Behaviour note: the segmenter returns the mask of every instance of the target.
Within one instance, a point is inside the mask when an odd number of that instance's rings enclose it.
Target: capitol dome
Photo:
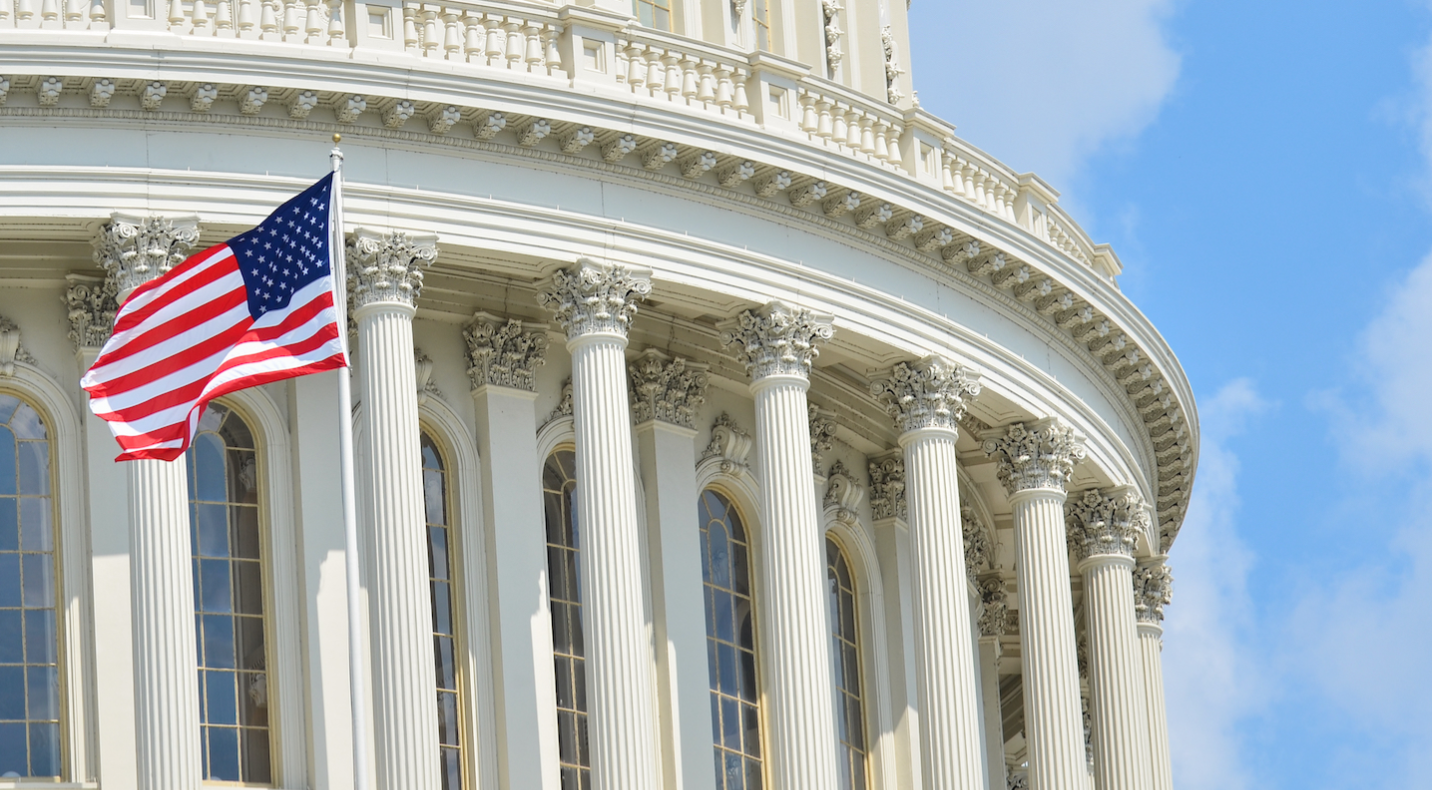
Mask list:
[[[489,0],[6,0],[0,4],[0,723],[0,787],[190,790],[209,784],[389,790],[1171,790],[1160,651],[1172,576],[1165,562],[1188,503],[1199,446],[1193,392],[1171,348],[1119,288],[1120,260],[1062,210],[1057,189],[969,144],[915,101],[908,53],[911,12],[901,0]],[[117,447],[78,382],[109,336],[119,300],[191,255],[249,229],[328,170],[341,135],[358,524],[360,677],[351,677],[337,398],[339,371],[243,390],[210,405],[184,462],[112,462]]]

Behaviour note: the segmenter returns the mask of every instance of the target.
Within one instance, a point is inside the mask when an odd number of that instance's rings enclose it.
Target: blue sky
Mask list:
[[[912,69],[922,105],[959,126],[960,134],[1017,169],[1045,175],[1096,242],[1112,242],[1126,266],[1120,285],[1165,335],[1193,382],[1202,421],[1202,459],[1192,507],[1171,559],[1176,579],[1164,651],[1177,787],[1183,790],[1258,788],[1432,788],[1432,413],[1432,100],[1432,1],[1366,0],[1357,3],[1215,0],[915,0],[912,10]]]

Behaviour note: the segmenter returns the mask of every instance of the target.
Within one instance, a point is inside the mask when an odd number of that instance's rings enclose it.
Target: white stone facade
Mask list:
[[[955,790],[1164,790],[1171,787],[1159,641],[1172,578],[1165,562],[1189,498],[1199,441],[1191,389],[1170,348],[1117,287],[1118,257],[1086,237],[1040,178],[1008,169],[918,107],[908,72],[908,4],[893,0],[615,0],[422,3],[404,0],[7,0],[0,8],[0,582],[0,786],[181,790],[217,783],[328,790],[354,786],[344,545],[337,454],[340,419],[352,419],[357,462],[367,772],[377,790],[458,790]],[[114,464],[115,444],[78,389],[125,293],[196,251],[240,233],[326,170],[333,134],[343,135],[352,369],[239,392],[212,409],[188,462]],[[352,375],[354,414],[337,414],[338,375]]]

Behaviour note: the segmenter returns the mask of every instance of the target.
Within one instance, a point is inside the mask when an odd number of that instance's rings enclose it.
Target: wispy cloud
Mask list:
[[[1238,734],[1240,724],[1264,707],[1267,690],[1262,664],[1250,646],[1255,624],[1247,580],[1257,560],[1238,534],[1240,460],[1227,443],[1242,431],[1246,420],[1270,408],[1251,382],[1242,378],[1226,385],[1200,407],[1202,432],[1198,480],[1180,536],[1172,551],[1170,563],[1175,575],[1175,596],[1166,624],[1164,657],[1170,737],[1176,784],[1181,790],[1237,790],[1253,785]]]
[[[1060,0],[955,0],[933,4],[916,4],[912,13],[914,75],[922,100],[959,126],[961,135],[988,150],[1015,169],[1035,171],[1062,190],[1068,189],[1091,155],[1110,144],[1132,139],[1153,120],[1178,78],[1181,60],[1169,42],[1166,24],[1174,8],[1175,0],[1110,0],[1094,3],[1071,3]]]

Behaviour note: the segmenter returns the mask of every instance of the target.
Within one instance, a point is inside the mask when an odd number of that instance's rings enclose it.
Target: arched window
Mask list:
[[[430,591],[436,671],[442,790],[462,790],[462,736],[460,722],[458,651],[456,628],[454,555],[448,504],[446,469],[441,451],[433,437],[424,430],[420,437],[423,472],[425,515],[429,555]]]
[[[638,18],[640,24],[645,27],[665,31],[672,31],[671,0],[633,0],[634,12]]]
[[[709,489],[701,494],[699,505],[710,692],[717,790],[759,790],[763,787],[761,731],[755,645],[755,627],[750,578],[749,541],[742,518],[730,498]]]
[[[259,480],[254,440],[250,428],[238,414],[219,403],[208,404],[186,459],[189,478],[191,535],[198,649],[203,778],[207,780],[268,784],[272,781],[267,663],[268,632],[265,611],[266,562],[259,511]]]
[[[571,449],[560,449],[550,455],[544,467],[543,479],[548,556],[548,574],[556,685],[560,773],[562,790],[587,790],[591,787],[584,648],[582,618],[579,526],[576,521],[575,499],[576,495],[575,454]]]
[[[0,393],[0,777],[61,777],[61,723],[63,702],[60,690],[60,651],[57,617],[57,576],[56,535],[51,497],[50,443],[48,429],[36,409],[12,395]]]
[[[854,585],[845,553],[837,542],[827,536],[826,541],[827,569],[827,595],[832,636],[831,651],[836,703],[835,714],[838,740],[839,790],[865,790],[868,786],[867,752],[863,698],[861,691],[860,653]]]

